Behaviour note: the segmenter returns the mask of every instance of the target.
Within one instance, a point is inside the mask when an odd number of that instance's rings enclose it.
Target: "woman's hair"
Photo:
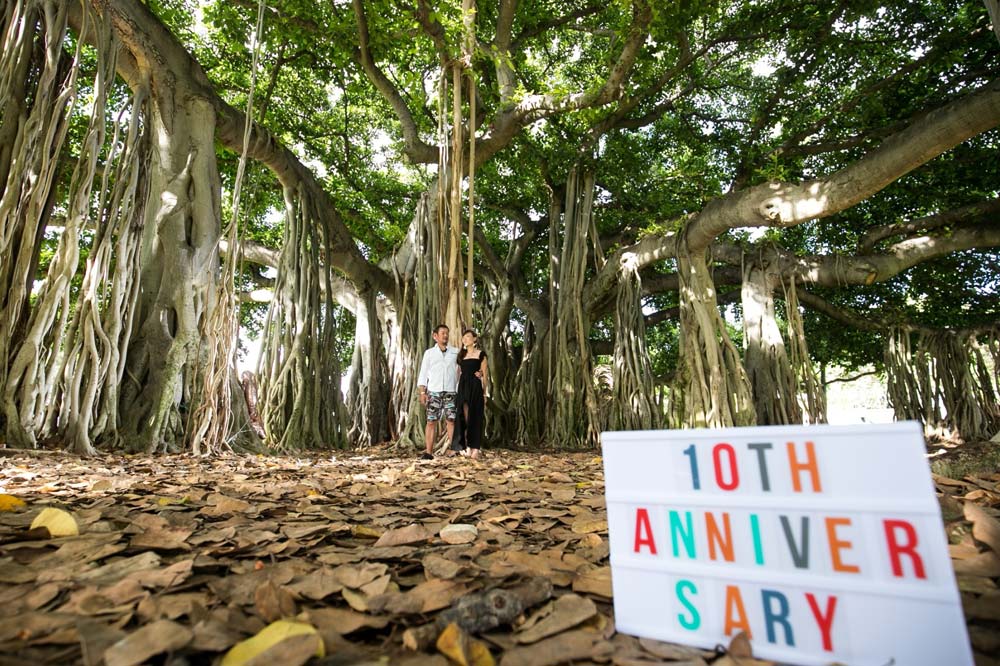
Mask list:
[[[471,334],[474,339],[474,344],[478,344],[478,340],[479,338],[475,331],[471,329],[465,329],[462,335],[462,339],[467,334]],[[465,358],[467,351],[463,343],[459,352],[457,360],[459,364]]]

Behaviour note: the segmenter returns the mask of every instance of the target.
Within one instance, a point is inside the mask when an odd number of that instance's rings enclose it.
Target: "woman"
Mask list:
[[[478,347],[478,337],[473,330],[465,330],[462,337],[462,347],[458,355],[459,375],[456,399],[456,418],[452,446],[453,452],[464,453],[467,449],[471,458],[479,459],[484,424],[485,396],[488,368],[486,361],[486,354]]]

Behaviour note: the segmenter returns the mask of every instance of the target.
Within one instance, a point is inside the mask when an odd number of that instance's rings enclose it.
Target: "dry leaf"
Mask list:
[[[597,613],[597,608],[593,601],[588,598],[573,594],[567,594],[555,600],[553,604],[551,614],[517,635],[517,642],[524,644],[533,643],[572,628],[594,617]]]
[[[26,503],[19,498],[8,494],[0,494],[0,512],[11,512],[19,510],[25,507]]]
[[[475,526],[466,524],[451,524],[442,528],[439,534],[442,540],[449,544],[455,545],[469,543],[475,541],[478,535],[478,531]]]
[[[79,535],[79,529],[76,521],[70,513],[60,509],[49,507],[41,511],[31,524],[30,528],[33,530],[43,527],[47,529],[52,538],[75,536]]]
[[[314,657],[323,655],[325,651],[325,645],[319,633],[290,636],[244,662],[245,666],[302,666]]]
[[[366,563],[359,566],[349,565],[343,565],[337,568],[332,571],[334,578],[344,586],[353,589],[357,589],[374,580],[385,575],[389,568],[384,564]]]
[[[753,658],[752,646],[746,632],[740,630],[731,640],[727,650],[727,654],[735,658],[743,659],[744,658]]]
[[[288,587],[291,591],[304,598],[319,601],[343,589],[343,583],[333,574],[333,570],[327,567],[321,567]]]
[[[770,661],[759,660],[751,658],[736,658],[727,654],[712,663],[712,666],[777,666],[776,662]],[[834,664],[833,666],[838,666]]]
[[[995,553],[1000,554],[1000,522],[980,507],[968,501],[965,505],[965,518],[973,523],[973,535],[975,539],[989,546]]]
[[[564,633],[528,646],[517,647],[505,652],[502,659],[502,666],[547,666],[592,658],[601,636],[590,630],[577,630]]]
[[[1000,577],[1000,557],[994,552],[989,551],[987,552],[979,553],[972,557],[966,559],[956,560],[953,565],[956,574],[961,574],[991,578]]]
[[[190,643],[193,637],[191,630],[177,623],[167,620],[160,620],[139,629],[113,645],[104,652],[104,659],[106,666],[132,666],[143,663],[153,656],[166,652],[180,649]]]
[[[341,595],[352,609],[364,613],[369,611],[369,597],[361,592],[358,592],[349,588],[345,588],[341,590]]]
[[[574,533],[583,535],[588,534],[602,532],[607,532],[608,528],[607,520],[601,519],[597,520],[583,520],[577,521],[572,524],[571,528]]]
[[[578,574],[574,580],[572,586],[574,592],[590,593],[610,599],[612,596],[612,581],[611,570],[609,566],[605,566]]]
[[[96,620],[82,619],[76,622],[76,630],[80,640],[81,656],[84,666],[100,666],[103,662],[104,654],[108,648],[125,638],[125,632],[117,628]]]
[[[286,620],[280,620],[270,624],[254,636],[235,645],[226,654],[222,660],[220,666],[243,666],[280,643],[292,637],[304,635],[318,635],[315,628],[305,623]],[[326,656],[322,641],[318,641],[315,645],[313,655],[321,657]]]
[[[385,533],[374,543],[375,548],[382,547],[400,546],[415,543],[421,543],[433,538],[433,534],[429,531],[424,526],[416,524],[412,524],[406,527],[389,531]]]
[[[430,578],[453,579],[464,569],[463,565],[435,554],[424,556],[422,563],[424,567],[425,575]]]
[[[317,609],[309,609],[306,614],[310,622],[320,629],[328,629],[342,635],[349,634],[363,628],[371,628],[380,629],[388,625],[390,619],[339,608],[321,608]]]
[[[291,593],[283,586],[277,586],[270,580],[257,587],[254,598],[254,605],[257,612],[266,622],[273,622],[280,619],[295,616],[297,612],[296,605]]]
[[[665,642],[647,638],[640,638],[639,643],[642,648],[651,654],[661,659],[671,661],[694,660],[714,656],[713,652],[700,650],[696,648],[681,645],[674,643]]]
[[[437,649],[452,661],[460,666],[494,666],[494,660],[489,650],[483,642],[471,638],[454,623],[450,623],[441,633],[436,642]]]

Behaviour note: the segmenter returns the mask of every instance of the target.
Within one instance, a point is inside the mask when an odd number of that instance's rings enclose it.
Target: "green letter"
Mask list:
[[[678,614],[678,620],[682,627],[688,630],[695,631],[700,627],[700,615],[694,605],[683,595],[686,589],[690,594],[697,595],[697,589],[693,582],[686,580],[680,580],[676,585],[676,594],[678,599],[690,614],[691,618],[686,618],[684,614]]]
[[[688,558],[692,559],[696,559],[694,536],[691,512],[685,512],[685,516],[686,526],[681,524],[678,512],[674,511],[669,511],[673,556],[676,558],[680,556],[679,548],[678,537],[683,541]]]

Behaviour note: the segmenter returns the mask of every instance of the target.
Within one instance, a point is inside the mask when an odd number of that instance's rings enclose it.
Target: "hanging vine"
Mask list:
[[[65,243],[51,267],[45,312],[35,317],[33,338],[29,343],[35,360],[22,355],[12,388],[8,386],[12,363],[21,348],[28,329],[28,302],[35,275],[42,238],[55,202],[54,187],[60,164],[59,160],[69,127],[69,120],[77,95],[76,85],[82,40],[78,40],[75,54],[68,58],[63,51],[67,30],[67,4],[61,2],[37,0],[6,4],[9,12],[0,62],[0,105],[4,110],[0,134],[15,137],[11,143],[5,144],[3,169],[6,173],[0,205],[0,390],[13,396],[18,393],[23,379],[31,376],[42,361],[42,338],[59,312],[62,302],[57,284],[68,269],[74,248]],[[5,398],[6,429],[9,440],[18,445],[32,445],[35,409],[31,406],[20,409]],[[19,412],[26,415],[28,422],[21,424]],[[39,41],[38,52],[33,51],[36,34]]]
[[[616,430],[632,430],[653,429],[659,427],[660,417],[654,394],[655,384],[646,344],[645,325],[641,304],[641,280],[638,269],[638,261],[634,254],[624,254],[621,261],[621,274],[615,312],[615,340],[612,382],[612,408],[611,427]]]
[[[235,282],[241,258],[240,198],[247,163],[253,118],[254,102],[263,31],[265,2],[260,0],[252,46],[251,80],[247,100],[243,138],[243,148],[239,161],[233,190],[232,213],[228,226],[226,242],[229,249],[218,281],[215,307],[202,321],[203,364],[203,383],[191,423],[186,430],[193,454],[214,453],[230,447],[235,435],[249,441],[249,430],[233,433],[234,395],[240,408],[242,392],[235,374],[237,345],[239,337],[239,304],[236,297]]]
[[[559,448],[582,448],[596,446],[599,438],[599,417],[588,338],[590,326],[579,297],[585,280],[594,188],[594,173],[581,174],[575,166],[568,176],[561,252],[554,268],[554,291],[550,294],[551,310],[555,315],[554,336],[550,339],[552,370],[548,391],[550,416],[545,419],[547,444]]]
[[[784,297],[786,308],[787,331],[786,335],[788,356],[794,378],[800,408],[808,423],[827,423],[826,393],[809,354],[802,315],[799,305],[795,280],[791,277],[784,288]]]
[[[89,254],[72,324],[64,337],[65,354],[56,374],[58,381],[48,401],[46,425],[56,421],[52,415],[58,411],[58,423],[65,428],[64,436],[71,449],[82,454],[92,454],[94,444],[103,439],[115,445],[118,441],[119,414],[118,407],[119,387],[124,375],[124,361],[131,336],[134,311],[139,289],[140,249],[143,221],[142,201],[146,198],[146,174],[149,156],[149,135],[142,120],[146,113],[147,89],[140,87],[133,96],[131,105],[120,112],[116,121],[96,207],[99,214],[95,238]],[[126,116],[129,124],[122,143],[121,130]]]
[[[678,272],[680,280],[680,326],[679,365],[671,402],[672,420],[688,427],[724,427],[755,424],[755,417],[750,385],[737,349],[730,339],[725,322],[719,312],[716,293],[705,255],[688,253],[686,242],[682,242],[678,258]]]
[[[333,301],[334,277],[329,262],[321,261],[321,257],[333,254],[329,235],[311,198],[300,189],[294,190],[286,187],[284,191],[285,203],[285,223],[281,257],[272,301],[266,317],[258,373],[260,377],[260,410],[265,432],[265,442],[274,451],[290,451],[310,447],[342,447],[346,445],[346,416],[340,389],[340,367],[335,344],[338,326],[338,308]]]
[[[415,361],[430,344],[433,328],[440,321],[441,309],[442,260],[440,227],[436,224],[436,200],[425,191],[418,202],[413,227],[415,250],[403,274],[413,274],[413,280],[405,280],[402,274],[396,274],[396,309],[394,317],[389,323],[386,345],[389,351],[389,370],[391,381],[390,412],[395,415],[393,435],[398,446],[405,448],[419,448],[423,446],[424,424],[422,417],[423,410],[416,393],[416,374],[419,370]]]
[[[988,439],[1000,429],[1000,410],[997,406],[997,389],[994,378],[990,377],[985,351],[989,349],[990,336],[985,346],[978,343],[974,332],[960,332],[945,330],[909,329],[905,327],[894,327],[887,332],[885,357],[888,397],[897,420],[911,419],[921,421],[929,435],[958,438],[965,440]],[[997,362],[994,354],[991,362]]]

